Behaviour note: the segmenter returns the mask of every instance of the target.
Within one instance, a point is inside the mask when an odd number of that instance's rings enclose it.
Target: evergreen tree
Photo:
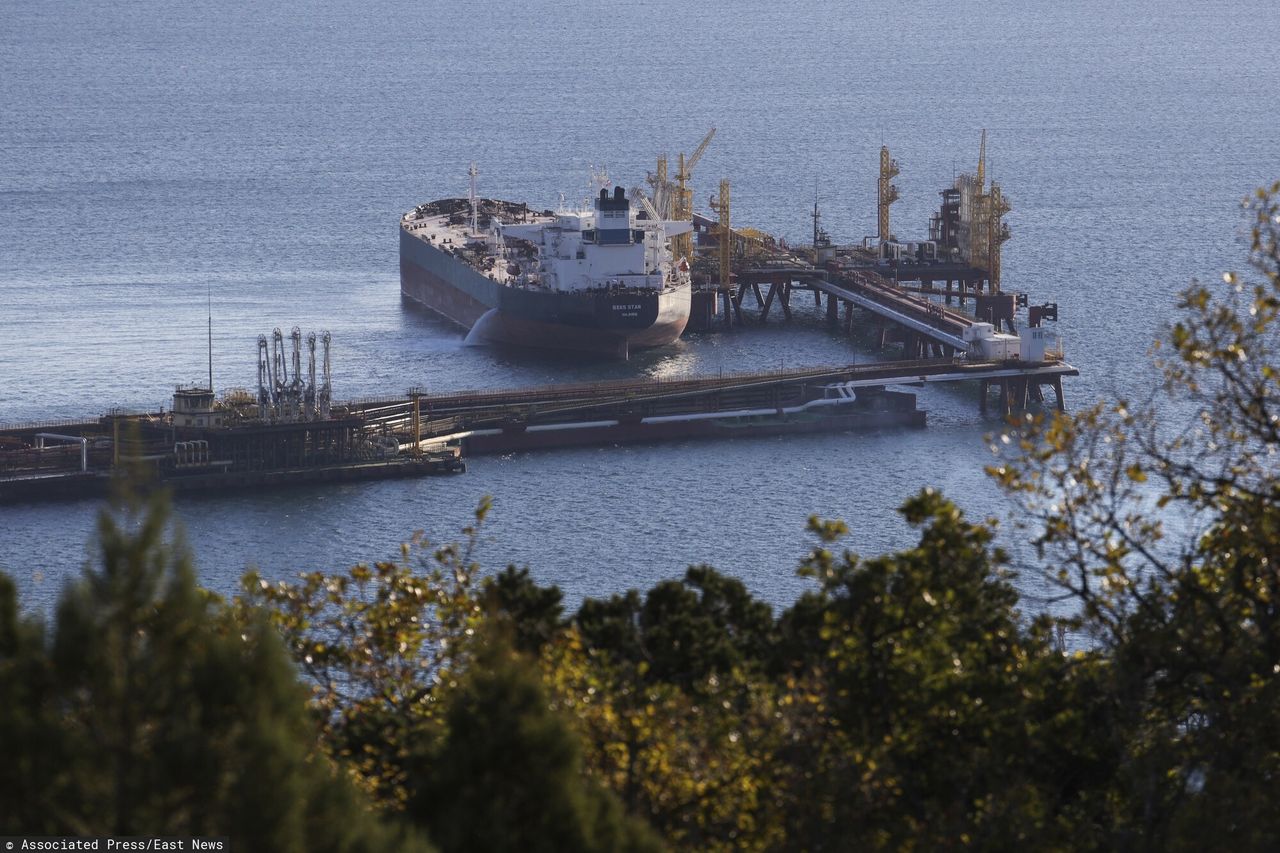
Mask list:
[[[575,620],[589,648],[604,653],[618,664],[641,665],[647,679],[676,684],[690,690],[713,674],[726,674],[739,667],[758,668],[767,661],[774,638],[774,622],[770,606],[753,598],[740,580],[726,576],[707,566],[691,566],[682,581],[661,581],[642,597],[634,590],[602,600],[588,599],[583,602]]]
[[[513,644],[517,651],[536,656],[562,626],[562,592],[557,586],[540,587],[533,580],[527,567],[518,569],[509,565],[503,572],[484,580],[483,587],[485,601],[490,610],[502,614],[511,626]]]
[[[100,568],[91,568],[62,595],[50,643],[35,624],[17,619],[9,582],[0,585],[0,674],[8,706],[0,718],[0,738],[15,751],[6,753],[5,831],[129,835],[226,835],[246,849],[272,851],[418,849],[425,847],[377,820],[347,782],[316,750],[315,727],[306,711],[305,694],[277,636],[261,618],[240,625],[196,584],[189,557],[163,543],[168,517],[166,499],[156,495],[147,505],[127,496],[120,517],[106,510],[99,519]],[[23,780],[10,774],[32,772]]]
[[[843,524],[810,522],[826,543],[809,557],[803,571],[819,580],[822,590],[789,619],[792,647],[824,650],[812,658],[806,683],[814,701],[796,703],[795,725],[806,734],[784,748],[781,761],[797,769],[787,784],[792,800],[789,841],[806,849],[842,849],[850,838],[867,847],[932,849],[954,843],[991,848],[1035,838],[1048,844],[1059,796],[1046,749],[1061,728],[1063,663],[1043,631],[1023,629],[1002,551],[991,548],[990,526],[968,523],[953,505],[929,490],[904,503],[902,513],[922,531],[917,547],[865,561],[848,551],[838,557],[825,547],[845,533]]]
[[[408,809],[444,851],[640,851],[661,849],[646,827],[624,815],[615,797],[584,776],[578,740],[563,720],[551,710],[535,666],[509,649],[505,641],[491,638],[483,644],[445,714],[448,734],[439,748],[423,752],[410,776],[417,784]]]
[[[61,813],[68,799],[70,746],[57,712],[52,667],[43,642],[43,625],[36,620],[20,618],[15,585],[10,578],[0,573],[0,834],[51,834],[80,827],[75,815]]]

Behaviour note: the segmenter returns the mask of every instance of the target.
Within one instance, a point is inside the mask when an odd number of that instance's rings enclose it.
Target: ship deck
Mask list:
[[[472,232],[470,225],[470,202],[466,199],[446,199],[419,206],[402,217],[401,227],[407,233],[438,249],[454,256],[466,263],[479,273],[502,285],[511,287],[519,286],[503,264],[496,263],[490,268],[484,268],[476,261],[493,256],[487,253],[478,256],[465,250],[466,245],[486,241],[489,224],[496,215],[504,221],[532,222],[551,222],[555,216],[549,211],[534,211],[519,203],[490,199],[481,199],[480,226],[479,233]]]

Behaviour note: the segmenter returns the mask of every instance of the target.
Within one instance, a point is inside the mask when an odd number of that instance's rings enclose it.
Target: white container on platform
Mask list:
[[[1025,361],[1044,362],[1049,354],[1058,358],[1061,351],[1060,339],[1055,331],[1044,328],[1030,328],[1023,331],[1021,338],[1020,358]]]
[[[1020,358],[1020,340],[1018,336],[999,333],[993,333],[992,335],[978,342],[982,356],[988,360],[1001,361],[1016,359]]]
[[[962,339],[967,342],[973,342],[982,340],[991,336],[994,332],[994,326],[989,323],[974,323],[962,329]]]

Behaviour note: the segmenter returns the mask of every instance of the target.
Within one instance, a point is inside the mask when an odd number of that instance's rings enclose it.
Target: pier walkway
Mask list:
[[[951,355],[966,351],[969,345],[964,332],[977,322],[972,316],[943,306],[920,294],[913,293],[869,268],[843,266],[830,270],[804,265],[762,267],[743,271],[731,296],[732,308],[739,323],[743,322],[741,304],[745,294],[754,293],[763,322],[776,300],[788,320],[791,316],[790,298],[794,289],[813,291],[820,306],[823,295],[827,297],[827,317],[833,323],[838,321],[840,303],[846,306],[846,325],[850,324],[849,307],[855,306],[871,312],[882,320],[898,325],[933,345],[933,351]],[[769,287],[767,294],[761,294],[761,284]]]
[[[693,438],[724,438],[925,426],[925,412],[917,408],[915,395],[897,386],[951,382],[977,382],[980,410],[987,411],[991,388],[999,389],[998,404],[1005,413],[1047,402],[1043,388],[1053,388],[1056,408],[1063,409],[1062,377],[1079,375],[1075,367],[1060,361],[981,360],[936,358],[672,379],[645,379],[553,385],[548,387],[430,394],[412,391],[405,396],[335,403],[326,418],[264,418],[256,402],[222,403],[217,425],[201,427],[177,422],[173,413],[128,414],[115,412],[81,421],[60,421],[56,445],[48,444],[48,423],[0,427],[0,503],[102,494],[119,468],[139,465],[173,489],[197,491],[462,472],[466,455]]]
[[[435,445],[481,429],[565,428],[608,421],[640,423],[676,417],[739,417],[746,413],[780,413],[822,399],[849,399],[861,392],[893,386],[964,382],[979,382],[979,409],[986,411],[990,389],[999,390],[998,406],[1009,411],[1045,401],[1043,387],[1054,388],[1056,409],[1064,409],[1061,378],[1078,375],[1077,368],[1062,362],[975,361],[955,358],[935,358],[663,380],[652,379],[568,384],[517,390],[470,391],[357,401],[345,405],[367,423],[399,436],[405,447]]]

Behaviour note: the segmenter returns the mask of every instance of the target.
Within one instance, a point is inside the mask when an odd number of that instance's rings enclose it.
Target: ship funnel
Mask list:
[[[599,198],[596,204],[596,244],[601,245],[617,245],[630,244],[633,239],[630,220],[630,202],[625,195],[625,189],[621,186],[616,186],[611,197],[607,189],[601,189]]]

